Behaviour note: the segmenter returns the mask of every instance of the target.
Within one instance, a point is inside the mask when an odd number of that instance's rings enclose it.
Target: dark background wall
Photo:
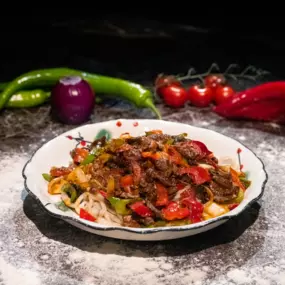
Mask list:
[[[194,66],[198,69],[205,70],[212,62],[216,62],[223,67],[231,63],[238,63],[242,65],[252,64],[268,70],[281,77],[285,77],[284,65],[285,61],[285,35],[281,18],[270,15],[249,21],[241,16],[237,18],[223,18],[224,22],[218,17],[213,20],[206,17],[177,17],[170,9],[163,13],[140,13],[118,14],[97,11],[96,16],[90,17],[62,17],[54,16],[14,17],[11,24],[11,18],[2,17],[0,21],[1,42],[0,55],[0,81],[7,80],[30,69],[57,66],[67,66],[84,69],[95,72],[135,77],[139,79],[147,71],[152,77],[158,72],[172,72],[176,73],[185,72],[189,67]],[[268,22],[268,16],[273,19]]]

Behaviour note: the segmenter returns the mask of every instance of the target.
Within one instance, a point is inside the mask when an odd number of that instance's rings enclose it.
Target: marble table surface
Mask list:
[[[277,285],[285,284],[285,210],[284,206],[285,194],[285,177],[284,173],[285,163],[285,128],[271,123],[235,122],[220,118],[208,109],[198,109],[188,106],[178,110],[173,110],[160,104],[159,107],[165,120],[181,122],[214,130],[241,141],[255,152],[263,161],[269,176],[264,195],[260,201],[244,212],[240,216],[213,230],[196,236],[170,241],[150,242],[121,241],[101,237],[80,230],[62,221],[48,215],[24,189],[21,172],[24,165],[34,151],[49,140],[72,127],[58,123],[51,118],[49,106],[44,106],[31,110],[5,110],[0,117],[0,210],[0,285],[72,285],[107,284],[126,285],[161,284],[230,285],[239,284]],[[148,110],[138,110],[126,103],[120,104],[108,102],[96,107],[90,121],[94,122],[122,118],[154,118]]]

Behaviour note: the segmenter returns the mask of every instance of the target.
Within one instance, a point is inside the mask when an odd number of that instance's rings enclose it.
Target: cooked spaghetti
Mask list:
[[[76,213],[83,219],[106,225],[132,227],[158,227],[182,225],[196,223],[222,215],[230,211],[239,205],[244,197],[244,193],[251,183],[242,171],[237,171],[229,165],[220,165],[218,160],[213,153],[202,142],[189,139],[186,134],[172,135],[164,134],[159,130],[153,130],[141,136],[134,137],[126,133],[117,138],[108,140],[104,137],[95,141],[84,147],[76,147],[71,153],[72,161],[69,166],[52,167],[48,176],[48,193],[52,195],[61,195],[62,202]]]

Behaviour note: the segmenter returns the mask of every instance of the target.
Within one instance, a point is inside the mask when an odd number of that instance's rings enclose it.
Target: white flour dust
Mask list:
[[[27,162],[28,156],[26,155],[13,154],[9,153],[10,154],[2,154],[1,156],[0,173],[1,180],[0,187],[0,193],[4,194],[3,191],[9,191],[15,189],[23,188],[23,185],[22,170],[26,162]]]
[[[30,269],[29,270],[21,268],[17,268],[8,263],[0,256],[0,284],[11,285],[19,284],[24,285],[40,285],[41,283],[40,278],[39,280],[38,274]]]
[[[167,262],[167,257],[151,258],[146,257],[143,252],[137,251],[134,256],[122,256],[119,254],[106,254],[101,253],[95,252],[91,253],[76,249],[69,254],[69,259],[74,266],[75,271],[76,264],[80,264],[80,269],[85,268],[86,272],[80,272],[83,276],[87,274],[85,282],[89,282],[92,278],[101,279],[104,275],[107,284],[111,284],[112,280],[118,284],[123,284],[127,280],[133,284],[150,284],[148,285],[157,284],[171,284],[179,279],[182,284],[193,284],[198,285],[203,284],[203,280],[205,280],[207,276],[207,272],[189,267],[181,270],[174,269],[172,264]],[[108,242],[103,247],[109,247]],[[89,276],[91,272],[93,276]]]

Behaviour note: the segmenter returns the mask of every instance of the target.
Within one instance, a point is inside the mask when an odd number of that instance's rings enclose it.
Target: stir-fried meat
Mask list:
[[[93,141],[90,147],[91,150],[98,147],[104,147],[106,143],[106,136],[104,136],[99,139]]]
[[[145,177],[142,177],[139,184],[140,189],[140,193],[148,199],[149,201],[154,202],[156,201],[157,197],[156,189],[154,188],[154,184],[150,182],[149,183]]]
[[[156,208],[147,198],[146,200],[146,204],[152,211],[156,216],[157,218],[161,218],[162,217],[161,212],[161,211]]]
[[[116,190],[115,192],[115,196],[118,197],[126,199],[135,199],[140,197],[138,192],[135,193],[131,192],[129,193],[122,190]]]
[[[240,198],[239,177],[242,173],[226,172],[223,167],[218,165],[218,160],[204,143],[186,138],[188,134],[172,135],[163,134],[160,130],[149,131],[144,136],[132,137],[127,132],[119,137],[107,141],[105,136],[97,140],[82,149],[82,157],[94,158],[89,154],[95,155],[93,162],[80,164],[75,156],[78,145],[71,154],[73,161],[67,174],[63,171],[67,168],[56,168],[62,175],[54,175],[50,173],[52,179],[59,176],[64,186],[70,186],[72,193],[66,193],[62,186],[57,183],[55,189],[51,189],[53,184],[49,184],[49,193],[58,193],[60,189],[63,202],[70,206],[72,197],[76,196],[75,205],[84,201],[89,214],[94,217],[96,221],[99,216],[108,219],[116,224],[123,225],[127,227],[142,227],[170,225],[176,225],[175,221],[181,221],[183,225],[185,220],[194,223],[216,216],[229,209],[217,204],[222,203],[232,204],[240,200],[233,201],[236,197]],[[95,198],[100,203],[100,211],[94,206]],[[217,203],[212,209],[213,201]],[[101,205],[105,201],[105,208]],[[53,167],[50,171],[54,171]]]
[[[137,161],[141,159],[141,152],[138,148],[134,148],[134,147],[128,150],[123,152],[123,155],[126,160],[131,161]]]
[[[190,142],[181,142],[176,144],[175,143],[175,147],[178,152],[183,156],[188,159],[188,160],[193,161],[199,157],[200,153],[200,151],[194,146],[190,144],[188,143]]]
[[[135,138],[128,138],[127,141],[129,144],[137,146],[143,151],[147,150],[150,151],[155,151],[158,147],[158,143],[156,141],[149,137],[137,137]]]
[[[237,197],[239,189],[239,187],[234,185],[232,179],[231,174],[226,172],[220,169],[218,170],[210,170],[213,179],[210,183],[210,188],[212,192],[214,195],[214,199],[216,202],[221,203],[229,201]]]
[[[128,216],[124,216],[123,219],[124,225],[128,227],[132,227],[137,228],[135,227],[140,227],[140,225],[137,221],[133,219],[131,215],[126,215]]]
[[[170,137],[172,136],[165,134],[152,134],[146,137],[149,138],[157,142],[160,142],[165,143],[172,138]]]
[[[173,177],[169,177],[169,173],[166,171],[167,172],[162,172],[158,171],[153,168],[150,168],[146,170],[147,180],[149,181],[153,181],[151,180],[156,179],[162,183],[163,185],[168,186],[174,186],[175,184],[175,178]]]
[[[134,183],[136,186],[139,182],[141,178],[142,172],[141,168],[138,162],[133,160],[131,163],[132,173],[133,171],[133,177]]]
[[[165,158],[161,158],[159,159],[154,161],[154,164],[157,169],[161,171],[165,171],[172,170],[173,166],[171,162],[167,159]]]
[[[144,218],[139,218],[140,223],[145,224],[143,225],[148,226],[154,224],[154,219],[150,217],[146,217]]]

